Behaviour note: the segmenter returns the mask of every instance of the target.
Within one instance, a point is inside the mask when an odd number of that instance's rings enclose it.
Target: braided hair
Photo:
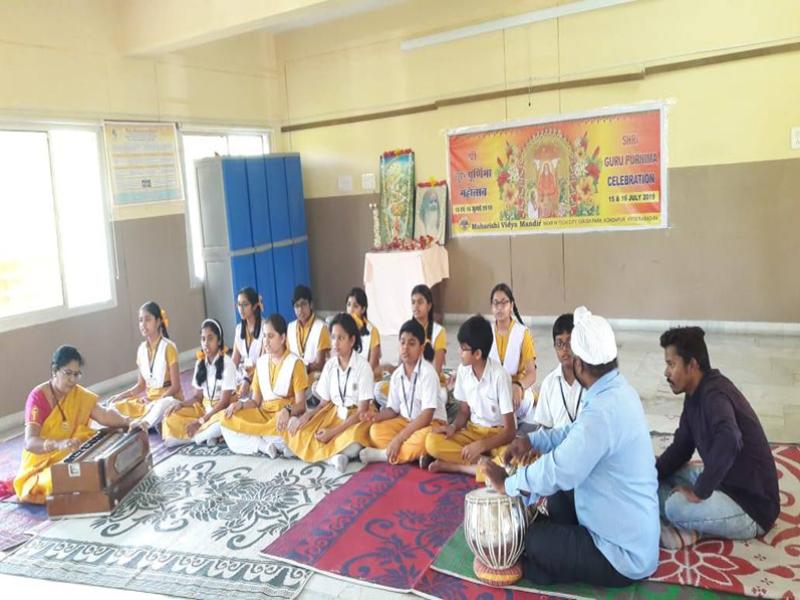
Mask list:
[[[140,307],[140,311],[145,311],[151,314],[155,319],[160,320],[160,333],[164,338],[169,339],[167,328],[164,322],[163,311],[161,307],[156,302],[151,300],[145,303]]]
[[[514,297],[511,289],[506,283],[500,283],[495,285],[491,292],[490,297],[490,303],[491,303],[496,292],[501,292],[506,295],[513,305],[513,309],[514,315],[521,325],[525,325],[519,311],[516,301]]]
[[[208,329],[217,337],[219,346],[218,350],[217,357],[214,363],[216,371],[216,380],[222,380],[224,369],[224,343],[222,327],[216,320],[210,318],[203,321],[199,330]],[[198,386],[204,385],[207,380],[207,367],[205,358],[198,360],[195,380]]]
[[[255,316],[255,322],[253,334],[254,339],[258,339],[260,336],[262,321],[262,316],[261,299],[256,290],[250,286],[240,289],[237,295],[243,295],[252,306]],[[242,340],[246,339],[246,323],[241,326],[240,337]]]
[[[422,295],[430,305],[430,309],[428,315],[428,323],[425,331],[426,339],[425,346],[423,350],[423,356],[427,362],[432,362],[435,354],[433,346],[434,340],[432,339],[433,331],[433,319],[434,307],[432,291],[426,284],[419,284],[412,289],[411,296],[418,295]]]
[[[363,309],[362,327],[359,332],[361,336],[365,336],[369,334],[369,331],[367,327],[367,312],[368,302],[366,293],[362,287],[354,287],[347,293],[347,299],[352,297]]]

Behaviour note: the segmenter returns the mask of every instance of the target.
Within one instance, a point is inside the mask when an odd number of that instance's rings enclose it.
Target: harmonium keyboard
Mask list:
[[[139,482],[153,469],[147,432],[140,430],[127,431],[118,429],[103,429],[97,433],[64,459],[51,467],[52,495],[47,498],[47,512],[50,517],[58,517],[76,515],[109,514]]]

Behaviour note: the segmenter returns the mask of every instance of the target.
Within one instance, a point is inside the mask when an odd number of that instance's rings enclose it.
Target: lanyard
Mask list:
[[[156,347],[153,352],[152,358],[150,359],[149,366],[149,379],[152,380],[153,376],[153,369],[156,357],[162,341],[163,341],[163,337],[161,337]]]
[[[565,410],[569,418],[571,423],[574,423],[577,417],[581,402],[583,388],[581,387],[576,405],[575,416],[571,415],[567,406],[562,383],[561,378],[558,378],[559,384],[559,388],[561,393],[562,401]]]
[[[243,326],[245,330],[245,350],[246,350],[245,354],[249,359],[250,354],[250,350],[252,343],[254,340],[254,336],[252,335],[247,327],[247,321],[243,322]]]
[[[346,372],[346,376],[345,380],[344,387],[341,386],[340,377],[340,370],[337,366],[337,385],[340,397],[342,404],[342,406],[346,406],[345,397],[347,389],[347,385],[352,367],[348,366],[348,368]]]
[[[297,328],[297,339],[298,345],[300,352],[300,356],[304,358],[306,345],[310,336],[311,330],[314,324],[315,319],[315,315],[312,315],[308,325],[307,334],[303,337],[301,332],[304,328],[298,319]]]
[[[205,387],[208,399],[213,403],[215,396],[219,379],[217,378],[216,367],[215,369],[214,384],[213,391],[209,392],[209,365],[206,361],[206,371],[207,375],[206,378]]]
[[[414,376],[411,387],[410,400],[407,396],[404,382],[405,378],[405,373],[401,374],[400,382],[403,395],[404,405],[406,407],[408,418],[409,420],[413,418],[412,413],[414,398],[414,393],[419,373],[418,366],[414,373]]]

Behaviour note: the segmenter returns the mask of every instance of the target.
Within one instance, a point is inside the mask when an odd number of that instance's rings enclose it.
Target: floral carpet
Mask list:
[[[258,551],[297,523],[315,504],[350,478],[350,473],[340,474],[327,465],[232,455],[225,447],[185,447],[155,467],[154,472],[139,484],[110,516],[60,521],[0,561],[0,573],[195,598],[295,598],[312,574],[309,570],[265,558]]]
[[[464,495],[478,486],[470,477],[441,473],[431,473],[410,465],[394,466],[374,463],[364,468],[345,485],[330,495],[287,533],[263,550],[263,554],[268,557],[372,586],[398,591],[411,591],[427,570],[444,544],[463,520]]]

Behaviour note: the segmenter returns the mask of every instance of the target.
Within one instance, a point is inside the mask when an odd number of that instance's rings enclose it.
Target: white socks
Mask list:
[[[342,473],[346,470],[349,460],[347,456],[343,453],[339,453],[332,456],[324,462],[334,467],[338,472]]]
[[[380,462],[383,463],[388,462],[387,453],[385,449],[381,450],[373,448],[364,448],[359,453],[359,459],[363,464],[376,463]]]

